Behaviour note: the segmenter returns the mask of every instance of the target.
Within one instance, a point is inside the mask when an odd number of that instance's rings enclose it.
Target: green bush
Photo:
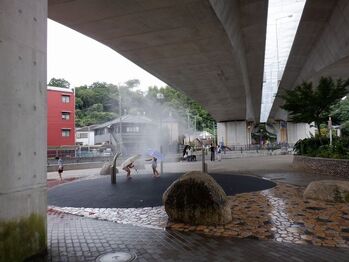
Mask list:
[[[349,159],[349,138],[342,138],[334,137],[332,145],[331,147],[330,144],[329,138],[323,137],[310,137],[312,138],[307,138],[300,140],[295,144],[294,148],[295,154],[302,155],[314,157],[319,157],[339,159]]]

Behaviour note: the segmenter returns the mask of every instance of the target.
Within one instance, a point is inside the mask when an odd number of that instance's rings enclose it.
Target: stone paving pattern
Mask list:
[[[59,262],[70,261],[95,261],[96,257],[104,253],[120,251],[136,253],[138,262],[162,261],[166,262],[181,261],[238,261],[250,261],[291,261],[295,262],[304,261],[348,261],[349,255],[349,249],[319,247],[312,245],[300,245],[280,243],[273,241],[259,241],[251,239],[244,239],[211,237],[200,234],[161,230],[114,223],[65,214],[61,212],[50,210],[48,214],[48,240],[49,252],[46,260]]]
[[[279,183],[275,188],[258,192],[240,194],[230,198],[232,205],[232,213],[233,219],[231,223],[223,226],[195,226],[178,223],[169,223],[168,228],[181,231],[193,231],[216,236],[262,239],[272,239],[281,242],[300,244],[310,244],[333,247],[349,247],[349,205],[347,204],[325,202],[310,200],[303,200],[302,195],[305,188],[287,184]]]
[[[275,188],[259,192],[245,193],[229,197],[231,202],[233,221],[225,226],[207,226],[199,225],[195,226],[178,223],[167,223],[168,218],[163,207],[145,208],[75,208],[63,207],[63,208],[51,206],[49,210],[55,210],[76,215],[110,221],[118,223],[152,227],[157,228],[167,228],[180,231],[201,233],[214,236],[246,238],[263,239],[273,239],[280,242],[300,244],[310,244],[334,247],[349,247],[349,205],[345,204],[324,202],[311,200],[303,200],[302,195],[304,187],[295,186],[283,183],[279,183]]]
[[[122,224],[128,224],[155,228],[162,229],[166,227],[168,218],[163,206],[158,207],[136,208],[85,208],[63,207],[49,206],[47,211],[57,211],[89,218],[92,218],[109,221]]]
[[[225,227],[216,227],[192,226],[180,224],[168,224],[168,230],[153,229],[165,227],[167,217],[162,206],[149,209],[94,209],[49,207],[48,216],[48,227],[49,261],[93,261],[99,254],[111,251],[131,251],[136,253],[139,261],[349,261],[349,250],[348,246],[349,236],[349,214],[348,205],[308,200],[303,200],[302,195],[305,186],[312,181],[332,178],[314,174],[305,174],[292,169],[290,156],[267,158],[253,158],[253,165],[250,159],[242,159],[209,163],[214,171],[236,172],[247,175],[253,175],[270,179],[278,184],[275,188],[261,192],[247,193],[229,197],[232,202],[233,222]],[[172,166],[175,171],[194,169],[198,163]],[[87,218],[89,217],[112,221],[116,223]],[[71,177],[75,177],[78,171],[72,171]],[[122,223],[138,224],[143,226],[126,225]],[[62,212],[78,214],[76,217]],[[88,177],[96,171],[90,170]]]

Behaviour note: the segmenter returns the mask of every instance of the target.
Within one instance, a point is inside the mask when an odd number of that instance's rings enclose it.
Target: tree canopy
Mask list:
[[[349,97],[346,97],[346,98],[342,100],[332,107],[332,111],[331,116],[332,114],[333,123],[337,125],[341,125],[342,134],[345,136],[349,137]]]
[[[60,78],[53,78],[49,81],[48,85],[50,86],[57,87],[68,88],[68,89],[70,88],[70,84],[67,80]]]
[[[138,91],[134,91],[133,88],[138,86],[141,82],[137,79],[132,79],[118,86],[102,82],[96,82],[89,86],[86,85],[75,88],[76,100],[76,126],[83,126],[101,123],[108,121],[119,116],[119,94],[121,93],[121,109],[123,113],[138,114],[143,114],[153,117],[161,117],[166,118],[166,116],[172,115],[185,126],[188,114],[192,123],[195,117],[197,130],[206,130],[212,133],[212,128],[215,122],[208,112],[197,103],[182,93],[168,86],[159,88],[155,86],[149,87],[147,92]],[[165,96],[162,102],[157,99],[157,93],[161,93]]]
[[[340,101],[347,93],[347,88],[349,85],[349,80],[343,80],[339,79],[335,81],[330,77],[321,77],[317,86],[315,88],[312,82],[304,82],[293,90],[285,90],[285,93],[280,97],[284,99],[285,103],[281,108],[282,108],[288,112],[292,121],[297,122],[304,122],[310,124],[314,121],[319,131],[320,129],[320,125],[327,122],[332,110],[332,106]]]

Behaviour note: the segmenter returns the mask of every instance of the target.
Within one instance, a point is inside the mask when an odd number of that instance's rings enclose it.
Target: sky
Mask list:
[[[139,89],[145,91],[150,86],[165,86],[166,84],[139,67],[110,48],[88,37],[58,23],[48,19],[48,29],[47,80],[49,82],[51,78],[63,78],[69,82],[74,87],[84,85],[89,85],[96,81],[117,84],[121,84],[130,79],[140,79],[140,84]]]
[[[289,55],[304,7],[306,0],[269,0],[268,15],[267,27],[266,44],[264,68],[263,85],[261,112],[261,117],[260,115],[261,122],[266,122],[273,104],[287,61]]]

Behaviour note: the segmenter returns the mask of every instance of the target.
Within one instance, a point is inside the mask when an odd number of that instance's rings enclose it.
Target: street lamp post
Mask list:
[[[285,18],[289,18],[293,17],[293,15],[290,15],[281,17],[275,19],[275,27],[276,43],[277,59],[277,85],[279,85],[279,69],[280,71],[279,66],[279,48],[278,31],[278,21]]]
[[[157,93],[157,98],[160,102],[161,105],[164,98],[164,95],[161,93]],[[160,174],[162,177],[163,173],[163,161],[161,158],[160,163]],[[161,155],[163,155],[162,138],[161,136],[160,141],[160,151]],[[162,114],[160,109],[160,132],[161,134],[162,124]]]

